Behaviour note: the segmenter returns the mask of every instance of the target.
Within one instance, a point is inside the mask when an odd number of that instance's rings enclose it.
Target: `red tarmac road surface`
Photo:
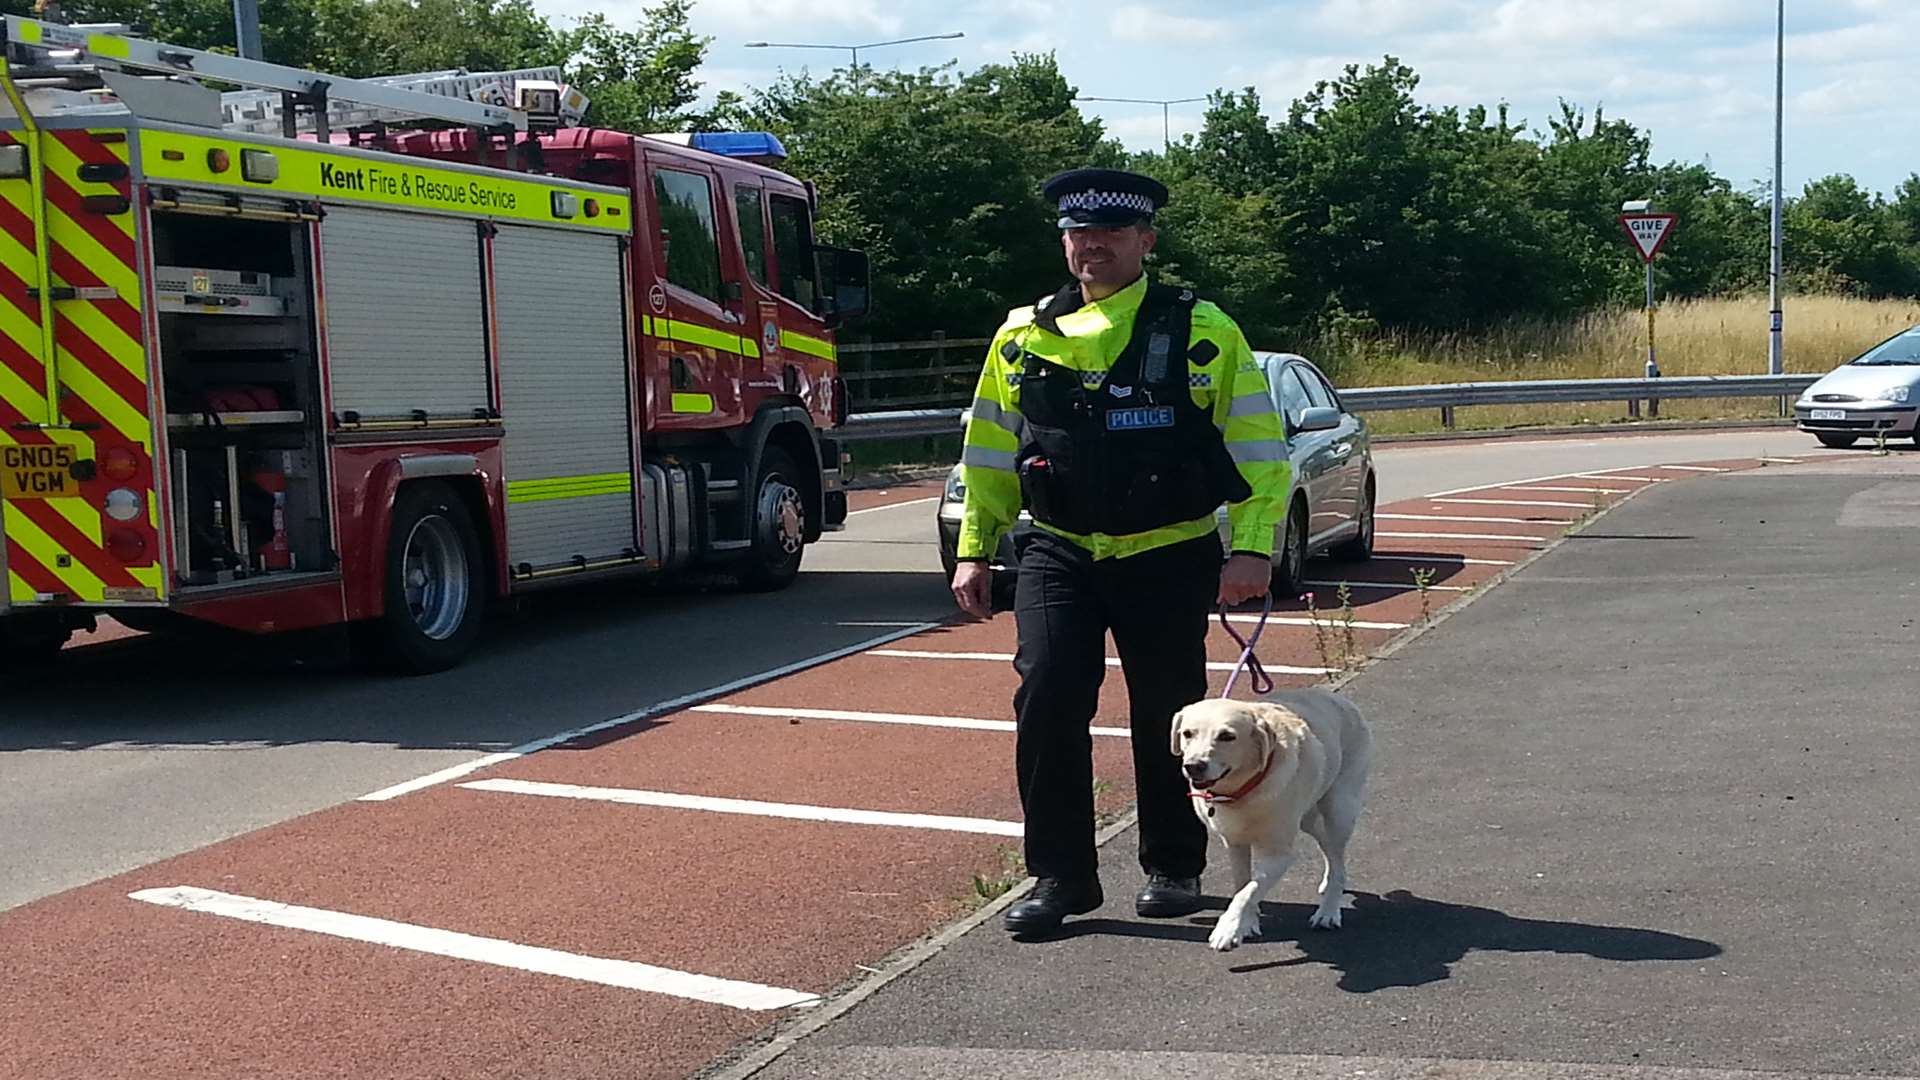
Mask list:
[[[1006,661],[889,654],[1013,653],[1013,619],[955,623],[682,711],[512,760],[395,799],[342,805],[26,905],[1,916],[0,1077],[682,1077],[805,1009],[759,1009],[689,997],[676,972],[825,997],[976,904],[975,879],[1005,876],[1018,836],[983,832],[1019,822],[1010,731],[930,726],[918,717],[1009,722],[1015,679]],[[1310,580],[1354,583],[1352,621],[1352,646],[1374,652],[1423,617],[1416,571],[1432,568],[1425,608],[1436,615],[1558,536],[1595,496],[1544,487],[1645,488],[1646,483],[1578,478],[1488,488],[1384,506],[1378,526],[1377,559],[1361,566],[1311,563]],[[129,894],[179,886],[403,924],[393,945],[261,921],[145,903]],[[1278,599],[1257,651],[1268,666],[1323,668],[1348,645],[1335,587],[1314,585],[1321,644],[1299,598]],[[1117,814],[1132,802],[1131,742],[1121,734],[1093,738],[1101,813]],[[429,929],[490,938],[488,960],[423,952]],[[1109,668],[1096,727],[1126,728],[1124,676]],[[644,988],[594,981],[606,960],[668,971]],[[855,493],[856,510],[938,495],[937,484]],[[565,975],[511,967],[519,945],[559,951]],[[839,809],[921,815],[883,824],[829,820]],[[1241,651],[1214,620],[1209,660],[1230,665]],[[1618,474],[1684,480],[1704,473],[1662,467]],[[1563,522],[1472,522],[1434,518],[1524,518],[1535,513]],[[1278,685],[1309,685],[1317,675],[1274,673]],[[689,796],[722,801],[695,808],[658,804]],[[1218,693],[1229,672],[1214,670],[1209,683]],[[1736,470],[1754,462],[1694,463]],[[1252,694],[1244,673],[1234,694]]]

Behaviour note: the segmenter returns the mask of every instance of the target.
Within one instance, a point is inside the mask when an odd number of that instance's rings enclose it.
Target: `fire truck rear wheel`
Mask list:
[[[751,590],[766,591],[784,588],[797,577],[803,553],[805,526],[804,500],[799,485],[800,474],[790,455],[781,449],[769,446],[762,455],[756,479],[749,563],[742,575],[742,583]]]
[[[56,621],[16,615],[0,620],[0,670],[15,675],[30,675],[57,661],[71,635],[71,629]]]
[[[429,482],[403,486],[396,500],[387,556],[384,612],[378,624],[377,660],[383,668],[421,675],[445,670],[459,664],[482,629],[485,578],[478,535],[464,503],[444,484]]]

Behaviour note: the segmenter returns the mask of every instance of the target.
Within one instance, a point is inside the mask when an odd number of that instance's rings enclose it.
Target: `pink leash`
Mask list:
[[[1242,638],[1234,629],[1228,619],[1227,606],[1223,604],[1219,610],[1220,621],[1225,630],[1242,648],[1242,653],[1228,679],[1220,698],[1229,698],[1234,685],[1242,670],[1249,671],[1251,678],[1251,684],[1256,694],[1265,695],[1273,691],[1273,684],[1254,652],[1254,648],[1264,630],[1271,612],[1273,600],[1272,593],[1269,589],[1263,596],[1263,610],[1259,621],[1250,639]]]

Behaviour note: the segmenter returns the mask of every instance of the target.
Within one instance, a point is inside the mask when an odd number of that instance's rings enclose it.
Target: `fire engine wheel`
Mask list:
[[[0,670],[13,675],[28,675],[41,670],[58,659],[71,635],[70,629],[60,623],[17,616],[0,620]]]
[[[796,485],[799,475],[797,467],[786,452],[770,446],[763,452],[756,481],[749,564],[742,575],[742,583],[749,589],[763,591],[784,588],[797,577],[804,549],[804,505],[801,491]]]
[[[385,606],[380,622],[379,658],[388,669],[419,674],[448,670],[462,660],[481,630],[483,607],[483,574],[478,536],[463,503],[443,484],[425,483],[404,486],[396,501],[387,557]]]

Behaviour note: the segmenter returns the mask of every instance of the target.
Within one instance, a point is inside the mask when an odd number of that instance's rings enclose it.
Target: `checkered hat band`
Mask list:
[[[1080,210],[1090,211],[1112,208],[1121,208],[1141,214],[1150,214],[1154,212],[1153,200],[1145,195],[1133,193],[1095,191],[1087,191],[1065,195],[1060,199],[1059,208],[1061,212]]]

